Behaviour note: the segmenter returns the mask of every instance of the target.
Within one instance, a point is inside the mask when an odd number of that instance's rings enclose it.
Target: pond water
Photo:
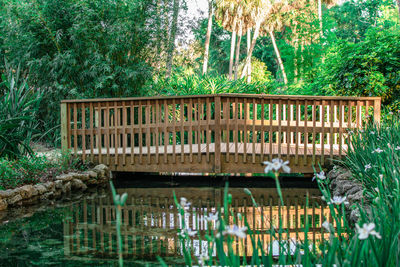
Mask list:
[[[0,212],[0,266],[117,266],[117,252],[115,222],[115,211],[110,195],[110,190],[106,188],[81,196],[74,195],[58,204],[23,208]],[[142,177],[138,174],[133,176],[120,176],[114,183],[119,194],[127,192],[129,196],[127,203],[122,212],[123,224],[121,228],[125,261],[125,266],[158,266],[156,256],[161,256],[165,261],[174,265],[183,265],[177,230],[182,227],[180,218],[173,202],[173,191],[178,197],[185,197],[192,203],[185,219],[186,224],[204,234],[208,226],[203,219],[205,215],[216,211],[223,201],[225,178],[205,177]],[[258,230],[258,235],[264,243],[268,243],[270,239],[268,229],[278,226],[278,218],[282,215],[282,226],[293,240],[300,240],[304,238],[301,228],[307,215],[312,226],[308,235],[311,240],[316,241],[321,238],[321,225],[329,210],[321,203],[319,190],[308,180],[300,178],[284,178],[282,182],[285,206],[280,206],[273,180],[263,177],[229,177],[230,186],[229,191],[232,195],[232,206],[235,217],[239,213],[245,215],[251,228]],[[207,250],[207,242],[193,236],[192,243],[195,255]],[[242,255],[251,255],[251,247],[249,237],[238,249]],[[259,207],[254,207],[251,198],[244,192],[243,187],[248,187]],[[306,208],[306,196],[308,196],[308,205]]]

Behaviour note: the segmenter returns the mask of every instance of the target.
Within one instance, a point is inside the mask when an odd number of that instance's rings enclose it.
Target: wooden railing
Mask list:
[[[367,122],[373,120],[379,124],[381,99],[376,97],[342,97],[296,96],[225,94],[217,95],[107,99],[67,100],[61,102],[62,147],[82,156],[82,159],[106,164],[116,171],[171,172],[223,173],[248,173],[263,172],[262,162],[278,157],[289,161],[294,172],[312,172],[312,166],[329,164],[331,159],[338,158],[344,155],[347,149],[348,131],[361,127]]]

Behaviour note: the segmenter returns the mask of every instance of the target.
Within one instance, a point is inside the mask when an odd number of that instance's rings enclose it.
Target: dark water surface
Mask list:
[[[127,204],[122,213],[123,224],[121,228],[125,261],[125,266],[158,266],[156,255],[161,256],[172,265],[183,265],[177,232],[181,225],[173,200],[173,190],[178,197],[186,197],[192,204],[185,219],[186,224],[202,233],[206,232],[208,226],[203,219],[210,212],[216,211],[223,201],[225,180],[229,180],[229,191],[233,196],[232,206],[235,216],[239,213],[245,215],[251,227],[259,231],[259,236],[266,244],[269,239],[268,229],[273,226],[277,227],[278,216],[282,216],[284,229],[288,229],[290,237],[295,240],[303,239],[304,235],[300,230],[306,217],[313,223],[309,238],[315,241],[321,238],[321,224],[328,211],[321,202],[319,190],[308,179],[296,177],[282,179],[285,206],[280,207],[273,180],[265,177],[218,177],[200,176],[178,177],[130,175],[118,175],[114,183],[119,194],[127,192],[129,196]],[[110,191],[106,188],[80,196],[74,195],[58,204],[14,209],[0,213],[0,266],[117,266],[117,252],[115,222],[115,211],[110,195]],[[192,242],[194,254],[198,255],[207,249],[207,243],[194,236]],[[251,244],[245,241],[243,247],[237,247],[242,255],[251,255]],[[244,191],[243,187],[249,188],[259,206],[255,209],[250,198]],[[309,206],[305,209],[306,195],[309,195]]]

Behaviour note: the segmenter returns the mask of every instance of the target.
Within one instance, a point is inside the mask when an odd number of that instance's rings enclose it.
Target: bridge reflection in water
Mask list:
[[[182,255],[177,230],[182,228],[181,219],[174,204],[172,193],[173,189],[178,197],[186,197],[192,204],[185,218],[186,224],[192,229],[199,230],[202,242],[198,236],[192,237],[192,245],[195,256],[209,249],[204,237],[208,226],[203,218],[211,212],[215,212],[217,207],[223,204],[223,188],[126,188],[117,190],[119,194],[127,192],[129,196],[127,204],[122,211],[122,234],[124,258],[150,259],[160,255],[165,257]],[[323,238],[328,238],[328,233],[321,228],[322,222],[332,220],[329,216],[329,211],[322,200],[318,189],[303,189],[297,188],[283,189],[284,201],[285,205],[281,207],[275,188],[249,188],[259,206],[254,207],[250,198],[241,188],[229,188],[233,198],[232,205],[235,217],[240,213],[246,216],[248,222],[252,229],[257,231],[256,237],[267,246],[271,240],[270,231],[271,227],[279,228],[279,219],[281,215],[284,232],[280,238],[287,240],[300,241],[305,239],[303,229],[307,216],[310,226],[308,237],[311,242],[317,243]],[[64,222],[64,249],[66,257],[117,258],[117,243],[115,223],[115,209],[110,196],[104,196],[82,202],[70,208],[70,218]],[[236,250],[242,255],[252,256],[251,239],[249,237],[237,243]],[[308,206],[306,206],[306,195],[308,195]],[[229,220],[233,224],[233,217]],[[211,227],[216,228],[214,223]]]

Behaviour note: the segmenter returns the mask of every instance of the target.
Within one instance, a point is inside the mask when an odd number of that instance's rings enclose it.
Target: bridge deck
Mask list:
[[[372,121],[379,122],[380,114],[380,98],[368,97],[358,98],[352,97],[281,96],[261,95],[225,94],[227,95],[214,95],[112,99],[66,100],[61,103],[62,149],[70,149],[84,160],[107,164],[113,171],[172,172],[250,173],[263,172],[262,162],[278,157],[289,161],[293,172],[312,173],[314,166],[330,164],[332,159],[342,157],[347,150],[348,132],[361,127],[366,123]]]
[[[168,154],[181,154],[182,150],[181,144],[176,146],[168,145],[166,151],[164,146],[150,146],[150,154],[154,155],[158,153],[161,154],[167,153]],[[279,149],[277,144],[272,144],[272,154],[270,151],[270,147],[268,144],[264,144],[264,149],[262,153],[262,145],[258,143],[254,145],[254,152],[256,155],[267,154],[279,155]],[[220,153],[235,153],[235,143],[221,143]],[[183,150],[183,154],[197,154],[199,150],[199,145],[191,145],[185,144]],[[298,146],[297,154],[302,155],[306,154],[311,156],[313,153],[313,145],[307,144],[307,152],[304,151],[305,145],[303,144]],[[148,147],[143,147],[142,150],[138,147],[134,147],[133,154],[138,155],[147,156],[148,152]],[[132,153],[132,148],[127,147],[124,152],[124,148],[118,148],[117,155],[124,155],[122,154],[131,155]],[[245,146],[243,143],[239,143],[237,149],[237,154],[245,154]],[[289,155],[296,155],[296,144],[289,144]],[[97,156],[99,153],[99,149],[95,148],[92,153],[90,149],[85,150],[85,154],[88,155],[92,154]],[[253,154],[253,144],[246,144],[246,154]],[[200,144],[200,153],[205,154],[207,153],[207,144]],[[324,148],[324,155],[330,155],[331,149],[330,145],[325,145]],[[333,145],[333,155],[339,156],[339,145]],[[211,143],[209,146],[209,153],[215,153],[215,143]],[[316,147],[314,155],[319,156],[322,154],[321,147]],[[281,151],[285,151],[285,155],[287,155],[287,144],[281,144]],[[115,155],[115,148],[110,148],[108,153],[111,155]],[[105,157],[107,155],[107,151],[103,149],[101,152]],[[82,155],[84,151],[80,150],[76,153]],[[347,147],[341,148],[346,150]]]

